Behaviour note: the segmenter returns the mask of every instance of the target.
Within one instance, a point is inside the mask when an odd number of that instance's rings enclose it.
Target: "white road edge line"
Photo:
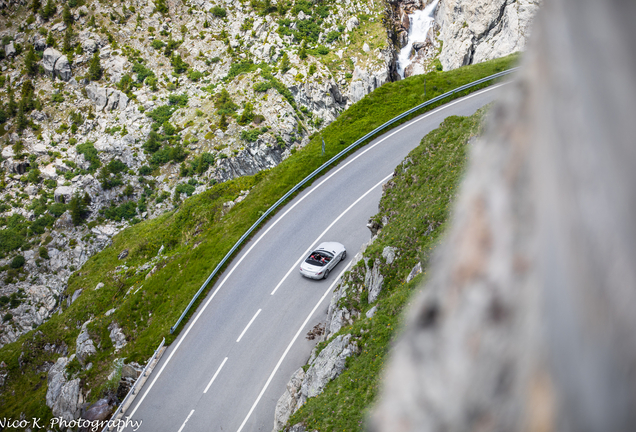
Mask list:
[[[279,360],[250,410],[239,428],[237,432],[241,432],[243,428],[271,382],[275,374],[280,366],[296,340],[299,336],[313,315],[320,305],[331,291],[335,285],[349,267],[352,261],[350,260],[346,267],[341,272],[338,276],[325,292],[318,302],[314,307],[301,326]]]
[[[206,394],[212,384],[215,380],[226,362],[228,359],[228,357],[225,357],[225,358],[213,376],[211,380],[205,389],[203,393]]]
[[[242,338],[248,329],[260,313],[262,309],[259,309],[253,317],[249,322],[240,335],[236,342],[238,343]]]
[[[195,410],[193,409],[187,417],[183,424],[181,426],[178,432],[182,432],[186,424],[194,412]]]
[[[436,113],[453,105],[502,86],[508,83],[502,83],[498,85],[489,87],[481,91],[474,93],[450,103],[437,108],[421,117],[409,122],[398,130],[369,147],[336,170],[312,189],[286,211],[261,235],[232,268],[214,291],[179,339],[176,345],[172,350],[143,396],[130,414],[129,419],[133,416],[146,397],[173,356],[203,313],[209,304],[220,290],[220,289],[249,253],[272,228],[297,205],[318,188],[341,170],[371,149],[383,142],[384,140],[410,126]]]
[[[342,217],[358,203],[377,187],[385,182],[394,175],[391,173],[375,185],[365,193],[361,196],[337,217],[317,238],[310,246],[301,256],[285,275],[277,285],[270,295],[274,295],[278,289],[292,272],[296,268],[312,249],[313,247]]]

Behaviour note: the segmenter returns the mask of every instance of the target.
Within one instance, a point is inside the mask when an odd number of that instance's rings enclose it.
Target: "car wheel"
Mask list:
[[[329,274],[329,269],[327,269],[324,274],[323,279],[327,279],[327,278]]]
[[[344,261],[346,257],[346,250],[342,253],[341,260],[342,261]]]

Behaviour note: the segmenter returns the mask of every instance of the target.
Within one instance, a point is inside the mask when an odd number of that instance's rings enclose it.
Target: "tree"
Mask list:
[[[89,66],[89,70],[88,74],[90,79],[94,81],[101,79],[103,70],[102,69],[100,59],[98,52],[95,52],[90,62]]]
[[[41,6],[41,1],[39,0],[33,0],[32,4],[31,5],[31,10],[33,13],[34,14],[38,12],[40,10]]]
[[[49,33],[46,40],[46,45],[50,47],[54,47],[56,46],[56,42],[55,40],[52,32],[49,32]]]
[[[302,58],[303,60],[307,58],[306,45],[306,43],[304,39],[303,41],[298,54],[301,60]]]
[[[11,117],[12,117],[16,114],[17,110],[17,104],[15,101],[14,92],[10,82],[9,84],[8,82],[8,87],[7,91],[8,95],[7,114]]]
[[[24,108],[22,104],[20,104],[17,115],[16,120],[16,129],[20,132],[22,132],[28,125],[28,121],[24,113]]]
[[[245,107],[237,123],[241,125],[246,125],[250,123],[251,123],[254,118],[254,116],[253,105],[249,102],[247,103],[246,103]]]
[[[291,67],[289,57],[287,53],[285,52],[281,58],[281,59],[279,63],[279,68],[283,74],[287,72]]]
[[[74,37],[73,31],[71,26],[69,26],[66,31],[65,34],[63,44],[63,48],[62,50],[67,56],[73,53],[74,47],[72,41],[73,35]]]
[[[155,3],[155,7],[158,13],[167,14],[169,11],[169,9],[167,5],[166,4],[165,0],[156,0]]]
[[[37,59],[33,45],[31,45],[25,56],[24,63],[25,61],[25,73],[29,75],[33,76],[37,75],[38,70]]]
[[[56,13],[56,7],[52,0],[47,0],[47,2],[45,6],[41,9],[40,14],[42,18],[46,21]]]
[[[226,131],[228,127],[228,124],[227,119],[225,113],[222,113],[219,122],[219,129],[223,130],[221,131]]]
[[[69,204],[69,208],[72,220],[74,225],[77,226],[81,224],[88,214],[86,200],[86,194],[83,198],[76,194],[72,198]],[[90,197],[87,198],[90,200]]]
[[[63,20],[63,21],[67,26],[71,26],[73,23],[74,19],[69,7],[67,3],[63,10],[62,16]]]

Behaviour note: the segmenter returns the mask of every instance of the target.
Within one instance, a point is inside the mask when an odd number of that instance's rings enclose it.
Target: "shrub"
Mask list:
[[[23,255],[18,255],[14,257],[11,262],[10,265],[11,268],[16,269],[20,268],[24,265],[26,261]]]
[[[246,103],[245,107],[240,117],[237,122],[238,124],[242,125],[246,125],[252,122],[254,118],[254,116],[253,105],[249,102],[247,103]]]
[[[197,81],[203,76],[203,73],[197,70],[190,69],[188,72],[188,78],[192,81],[196,82]]]
[[[119,220],[124,219],[129,220],[136,216],[137,212],[137,207],[134,201],[128,201],[118,206],[112,205],[108,208],[103,211],[104,217],[113,220]]]
[[[271,88],[272,86],[272,84],[268,81],[262,81],[264,82],[260,82],[254,85],[254,91],[259,92],[265,92]]]
[[[155,76],[154,72],[141,63],[135,63],[133,66],[132,71],[137,74],[137,80],[139,83],[143,83],[146,78]]]
[[[96,150],[92,141],[87,142],[82,144],[77,145],[76,149],[78,153],[84,155],[84,157],[90,164],[88,171],[93,172],[102,165],[99,159],[97,150]]]
[[[155,0],[155,7],[156,11],[163,14],[167,14],[169,11],[169,9],[167,5],[165,0]]]
[[[226,9],[218,6],[216,6],[211,9],[211,13],[216,17],[222,18],[226,17],[227,14]]]
[[[234,103],[228,91],[224,88],[217,96],[215,102],[215,106],[218,110],[217,112],[222,115],[225,114],[230,115],[234,113],[238,109],[238,105]]]
[[[149,166],[145,165],[139,169],[139,174],[144,176],[149,175],[152,173],[152,170]]]
[[[89,67],[88,75],[89,79],[94,81],[101,79],[103,71],[101,65],[100,58],[98,52],[95,52],[90,62]]]
[[[151,43],[151,45],[155,50],[159,50],[165,46],[166,44],[162,41],[158,39],[154,39]]]
[[[326,42],[328,43],[332,43],[340,37],[341,33],[340,31],[333,30],[328,33],[326,37]]]
[[[187,106],[188,101],[188,97],[186,93],[179,95],[173,94],[169,95],[168,101],[170,106],[171,105],[176,105],[180,107],[184,107]]]
[[[318,54],[325,55],[329,54],[330,50],[325,46],[324,45],[320,45],[317,49]]]
[[[183,183],[178,185],[175,189],[175,193],[179,194],[183,194],[184,192],[187,196],[191,196],[195,189],[196,188],[192,185],[185,183]]]
[[[48,253],[48,249],[44,246],[41,246],[39,249],[39,256],[44,259],[50,259],[50,257]]]

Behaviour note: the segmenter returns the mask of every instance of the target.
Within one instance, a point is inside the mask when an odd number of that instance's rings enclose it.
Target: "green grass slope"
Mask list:
[[[6,364],[4,371],[8,372],[5,384],[0,389],[0,417],[40,417],[48,420],[52,414],[45,404],[46,382],[45,362],[54,362],[60,355],[45,347],[65,345],[72,355],[82,323],[92,320],[87,328],[99,352],[88,360],[94,367],[85,371],[75,359],[68,370],[72,378],[81,378],[84,391],[91,390],[88,400],[94,401],[117,385],[108,378],[116,358],[142,362],[149,358],[164,336],[169,344],[177,335],[170,335],[169,330],[208,275],[237,240],[269,207],[295,184],[345,147],[384,122],[414,106],[456,87],[514,66],[518,56],[504,58],[447,72],[435,72],[384,85],[346,111],[321,133],[328,147],[322,156],[320,136],[314,137],[308,145],[271,170],[217,185],[205,192],[186,200],[175,210],[159,218],[134,225],[114,237],[112,245],[93,257],[71,277],[65,295],[71,295],[77,290],[83,290],[78,300],[41,326],[0,350],[0,360]],[[109,337],[109,325],[114,322],[120,325],[129,343],[117,354]],[[236,198],[243,189],[251,193],[228,212],[223,211],[223,203]],[[129,255],[121,261],[117,257],[126,248]],[[105,284],[100,290],[94,290],[98,283]],[[106,312],[114,308],[115,312],[107,316]],[[163,244],[163,254],[156,256]]]
[[[370,262],[379,263],[384,280],[384,287],[377,302],[372,305],[367,304],[367,291],[355,288],[363,286],[364,279],[360,271],[365,266],[362,261],[343,277],[350,287],[347,297],[339,301],[350,311],[360,311],[361,319],[342,329],[317,348],[322,349],[334,336],[350,333],[360,349],[358,354],[347,359],[347,367],[339,377],[327,385],[323,393],[311,399],[290,418],[289,424],[304,423],[308,431],[360,431],[364,429],[364,419],[378,392],[381,372],[392,341],[400,327],[401,314],[415,291],[421,291],[429,255],[442,236],[467,157],[467,143],[470,138],[480,133],[484,108],[474,115],[469,117],[448,117],[439,128],[429,133],[396,170],[394,178],[388,183],[380,203],[380,212],[373,218],[379,222],[384,217],[390,219],[363,255]],[[390,266],[380,255],[386,246],[396,247],[398,256]],[[422,263],[423,273],[408,283],[404,283],[408,275],[418,261]],[[371,320],[364,315],[375,304],[379,308]]]

